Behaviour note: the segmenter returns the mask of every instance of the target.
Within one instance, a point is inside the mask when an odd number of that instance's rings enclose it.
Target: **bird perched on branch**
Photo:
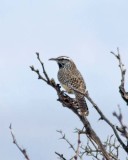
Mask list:
[[[56,61],[59,67],[58,75],[58,79],[62,86],[67,92],[75,95],[76,100],[78,104],[78,109],[79,109],[81,113],[80,114],[87,116],[89,113],[86,101],[85,100],[84,96],[86,92],[86,86],[83,78],[81,74],[78,70],[75,64],[69,57],[64,56],[60,56],[56,58],[52,58],[48,60],[52,60]]]

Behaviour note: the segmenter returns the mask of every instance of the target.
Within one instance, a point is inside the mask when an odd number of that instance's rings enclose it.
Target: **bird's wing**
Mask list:
[[[75,74],[70,77],[69,78],[67,81],[67,83],[68,87],[69,87],[75,91],[85,94],[86,86],[83,78],[79,72],[77,73],[79,74]]]

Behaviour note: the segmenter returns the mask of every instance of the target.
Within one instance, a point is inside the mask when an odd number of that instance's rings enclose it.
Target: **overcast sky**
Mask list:
[[[51,0],[10,0],[0,0],[0,86],[0,148],[1,152],[0,157],[1,160],[22,160],[24,158],[13,143],[9,130],[9,126],[11,122],[17,139],[20,145],[27,149],[28,154],[32,160],[53,160],[57,159],[55,152],[63,153],[68,159],[73,153],[67,144],[63,141],[59,140],[60,136],[56,131],[62,129],[73,144],[77,144],[76,134],[73,133],[75,128],[81,128],[82,126],[78,118],[72,112],[67,109],[62,107],[60,103],[56,101],[57,97],[55,91],[44,83],[38,80],[37,75],[30,71],[29,65],[33,65],[37,68],[41,69],[36,57],[35,52],[39,52],[41,57],[45,64],[46,69],[50,77],[57,81],[57,76],[58,66],[53,62],[47,60],[50,58],[65,55],[72,58],[81,72],[86,82],[90,95],[109,119],[112,119],[113,123],[117,125],[117,120],[111,115],[114,110],[118,111],[117,106],[119,104],[125,117],[127,117],[128,110],[126,105],[121,98],[118,89],[120,82],[120,73],[117,60],[109,51],[115,51],[118,46],[126,68],[128,68],[128,0]],[[98,121],[99,116],[93,108],[88,102],[90,112],[89,119],[94,128],[103,141],[112,133],[111,129],[103,122]],[[128,118],[124,118],[126,122]]]

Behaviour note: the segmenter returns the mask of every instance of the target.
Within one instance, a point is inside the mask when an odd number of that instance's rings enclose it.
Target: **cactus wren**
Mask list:
[[[57,58],[52,58],[48,60],[52,60],[56,61],[59,67],[58,75],[58,79],[65,90],[69,93],[71,93],[75,95],[78,104],[78,108],[80,109],[81,114],[83,114],[87,116],[89,113],[88,109],[84,96],[86,90],[86,86],[83,78],[81,74],[76,67],[76,66],[72,60],[68,57],[64,56],[61,56]]]

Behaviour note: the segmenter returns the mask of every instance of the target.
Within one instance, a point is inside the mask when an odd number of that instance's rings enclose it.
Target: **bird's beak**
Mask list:
[[[57,58],[50,58],[49,60],[57,61]]]

